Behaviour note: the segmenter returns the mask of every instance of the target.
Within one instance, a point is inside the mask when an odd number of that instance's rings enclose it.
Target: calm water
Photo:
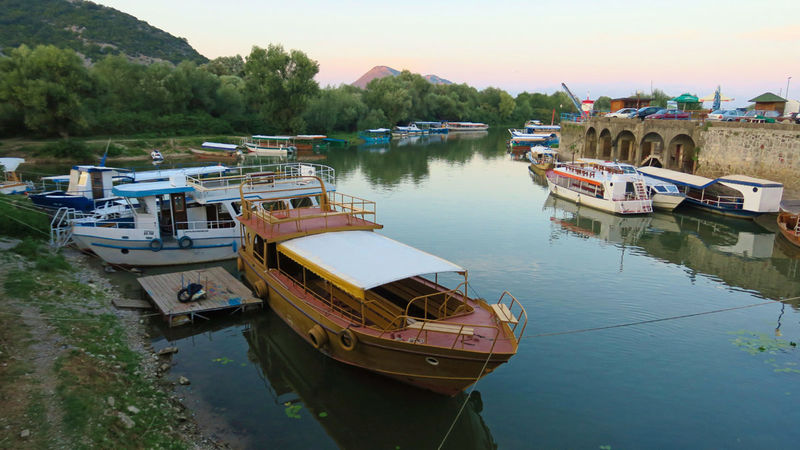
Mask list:
[[[492,302],[507,288],[526,306],[530,320],[518,354],[509,363],[480,381],[444,447],[458,449],[481,448],[795,448],[800,440],[800,353],[791,343],[800,341],[800,302],[769,304],[630,326],[555,335],[546,334],[598,328],[759,304],[771,299],[800,296],[800,254],[773,233],[753,223],[707,216],[688,210],[637,218],[617,217],[548,197],[546,187],[528,175],[527,164],[510,160],[504,151],[504,132],[475,138],[453,135],[444,142],[437,136],[413,143],[331,150],[326,163],[337,169],[339,191],[376,201],[381,233],[468,267],[473,289]],[[170,377],[187,376],[193,384],[177,388],[212,431],[227,428],[236,447],[301,449],[314,448],[415,449],[437,447],[467,397],[443,398],[330,360],[315,351],[269,312],[217,319],[203,325],[166,330],[154,324],[155,346],[178,345]],[[130,290],[132,281],[121,276],[116,281]]]

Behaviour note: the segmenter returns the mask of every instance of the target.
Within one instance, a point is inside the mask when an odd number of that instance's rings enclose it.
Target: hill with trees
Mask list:
[[[204,63],[207,59],[190,46],[185,39],[174,36],[132,16],[112,8],[81,0],[4,0],[0,9],[0,51],[8,56],[10,49],[24,44],[30,47],[41,45],[51,45],[61,48],[71,49],[91,61],[96,62],[108,55],[124,54],[131,58],[144,62],[168,61],[175,64],[185,61]]]

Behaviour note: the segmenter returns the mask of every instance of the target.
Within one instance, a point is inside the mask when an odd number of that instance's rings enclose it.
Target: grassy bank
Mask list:
[[[169,363],[168,358],[155,356],[147,350],[149,343],[136,313],[117,311],[110,302],[116,294],[100,273],[86,265],[85,256],[75,252],[66,255],[51,250],[46,244],[41,222],[34,211],[23,209],[4,198],[0,203],[0,222],[3,226],[0,242],[0,400],[0,448],[182,448],[194,446],[191,437],[197,434],[185,416],[182,405],[171,396],[172,385],[160,377],[158,367]],[[24,226],[22,220],[31,220],[32,226]]]

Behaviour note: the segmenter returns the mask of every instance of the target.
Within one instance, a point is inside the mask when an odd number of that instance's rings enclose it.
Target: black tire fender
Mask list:
[[[192,248],[193,244],[193,240],[188,236],[182,236],[178,241],[178,246],[182,249],[188,249]]]
[[[160,251],[163,247],[163,241],[159,238],[155,238],[150,241],[148,245],[151,250],[155,252],[156,252]]]

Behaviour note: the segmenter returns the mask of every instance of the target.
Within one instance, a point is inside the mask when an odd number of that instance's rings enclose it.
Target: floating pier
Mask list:
[[[162,314],[169,322],[170,327],[194,321],[195,317],[209,319],[202,314],[209,312],[224,310],[242,311],[252,307],[263,307],[263,301],[255,297],[249,288],[221,267],[209,268],[149,276],[138,278],[139,283]],[[187,287],[190,283],[196,283],[202,285],[206,295],[204,299],[183,303],[178,300],[178,293],[182,288]]]

